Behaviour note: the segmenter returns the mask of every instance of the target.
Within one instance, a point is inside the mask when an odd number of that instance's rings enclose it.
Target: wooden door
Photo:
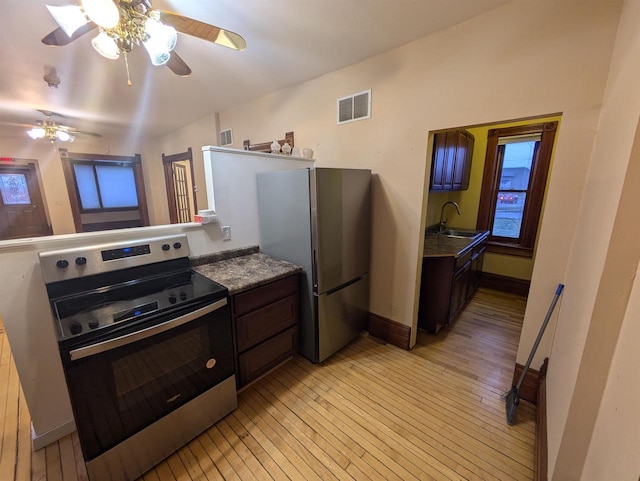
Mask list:
[[[45,208],[37,179],[35,163],[24,165],[0,165],[0,240],[51,235],[52,231],[48,223]]]
[[[176,163],[172,163],[173,173],[175,196],[177,212],[177,222],[182,223],[191,222],[191,218],[189,192],[189,187],[187,180],[186,166]]]
[[[198,211],[197,206],[197,202],[195,194],[196,190],[193,167],[192,150],[190,146],[186,152],[170,155],[161,154],[164,168],[170,223],[174,224],[179,223],[191,222],[193,218],[191,214],[191,205],[195,215]],[[178,162],[188,162],[188,173],[186,167]]]

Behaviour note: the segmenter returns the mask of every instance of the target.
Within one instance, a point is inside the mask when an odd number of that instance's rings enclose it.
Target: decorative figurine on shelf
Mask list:
[[[309,148],[304,148],[303,151],[303,157],[307,159],[313,159],[313,150]]]
[[[292,149],[291,154],[292,156],[301,157],[301,152],[299,147],[295,146]]]
[[[280,153],[281,147],[278,141],[274,140],[270,147],[271,147],[271,152],[272,154],[276,154]]]
[[[282,147],[282,153],[285,155],[290,155],[292,150],[292,149],[289,143],[285,141],[285,142]]]

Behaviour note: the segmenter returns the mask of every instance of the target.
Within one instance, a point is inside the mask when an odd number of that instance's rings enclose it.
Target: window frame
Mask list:
[[[524,125],[520,126],[492,129],[488,130],[487,146],[477,222],[477,230],[492,230],[496,207],[496,202],[502,170],[502,159],[500,154],[499,143],[500,138],[522,135],[531,135],[540,134],[541,138],[534,154],[528,192],[526,198],[520,234],[520,238],[512,239],[490,235],[487,241],[487,251],[532,258],[539,225],[558,122],[550,122]]]
[[[71,208],[76,232],[85,232],[82,216],[86,214],[93,214],[138,211],[140,223],[144,226],[149,226],[149,217],[143,175],[141,155],[125,156],[100,154],[72,153],[63,148],[59,149]],[[106,164],[132,164],[138,200],[138,206],[134,208],[130,207],[85,210],[81,208],[79,194],[73,166],[75,163]],[[127,221],[105,221],[94,225],[100,226],[100,230],[131,227]]]
[[[106,160],[71,160],[71,163],[74,174],[74,184],[79,202],[79,209],[81,213],[91,213],[114,212],[136,210],[140,209],[140,201],[137,190],[136,193],[138,204],[134,206],[116,207],[102,207],[102,191],[97,172],[96,167],[112,165],[123,167],[131,167],[135,182],[137,187],[136,173],[136,169],[133,162],[117,162]],[[77,176],[75,170],[75,165],[88,165],[92,167],[94,179],[98,194],[98,200],[101,205],[99,208],[83,208],[79,189]]]

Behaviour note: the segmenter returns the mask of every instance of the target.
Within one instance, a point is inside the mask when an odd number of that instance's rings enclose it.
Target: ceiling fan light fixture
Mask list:
[[[55,136],[59,141],[68,142],[73,142],[75,139],[75,137],[71,135],[67,132],[63,130],[56,130],[55,135]]]
[[[60,6],[45,5],[56,22],[70,38],[73,34],[78,28],[79,28],[87,24],[88,20],[80,7],[76,5]]]
[[[164,49],[163,45],[159,45],[155,42],[151,41],[145,41],[143,44],[147,51],[151,60],[151,63],[155,66],[163,65],[167,63],[170,57],[170,53]]]
[[[118,24],[120,19],[120,14],[118,8],[112,0],[82,0],[82,6],[87,16],[100,27],[107,29],[115,28]]]
[[[44,137],[45,133],[45,129],[40,127],[35,127],[27,131],[27,133],[32,139],[36,140]]]
[[[92,44],[95,50],[100,54],[105,57],[109,59],[118,59],[120,55],[120,51],[118,46],[115,40],[103,31],[101,31],[96,37],[92,39]]]
[[[157,49],[163,48],[164,51],[169,52],[173,50],[177,42],[177,33],[175,28],[163,24],[158,20],[153,17],[149,17],[145,23],[145,32],[148,36],[148,39],[144,42],[152,42],[157,45]]]

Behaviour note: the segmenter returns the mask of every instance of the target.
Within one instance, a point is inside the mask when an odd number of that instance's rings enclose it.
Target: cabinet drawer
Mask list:
[[[298,274],[290,276],[250,290],[233,296],[232,299],[233,312],[236,317],[258,309],[275,301],[296,293],[298,289],[299,278]]]
[[[470,260],[472,256],[472,250],[468,250],[468,251],[456,259],[455,262],[454,271],[456,271],[462,267],[466,264],[466,262]]]
[[[292,295],[245,315],[236,318],[236,327],[238,352],[244,351],[288,327],[297,323],[298,319],[298,295]]]
[[[239,382],[239,387],[243,386],[254,380],[292,355],[296,352],[297,344],[297,327],[292,327],[242,354],[238,358]]]

